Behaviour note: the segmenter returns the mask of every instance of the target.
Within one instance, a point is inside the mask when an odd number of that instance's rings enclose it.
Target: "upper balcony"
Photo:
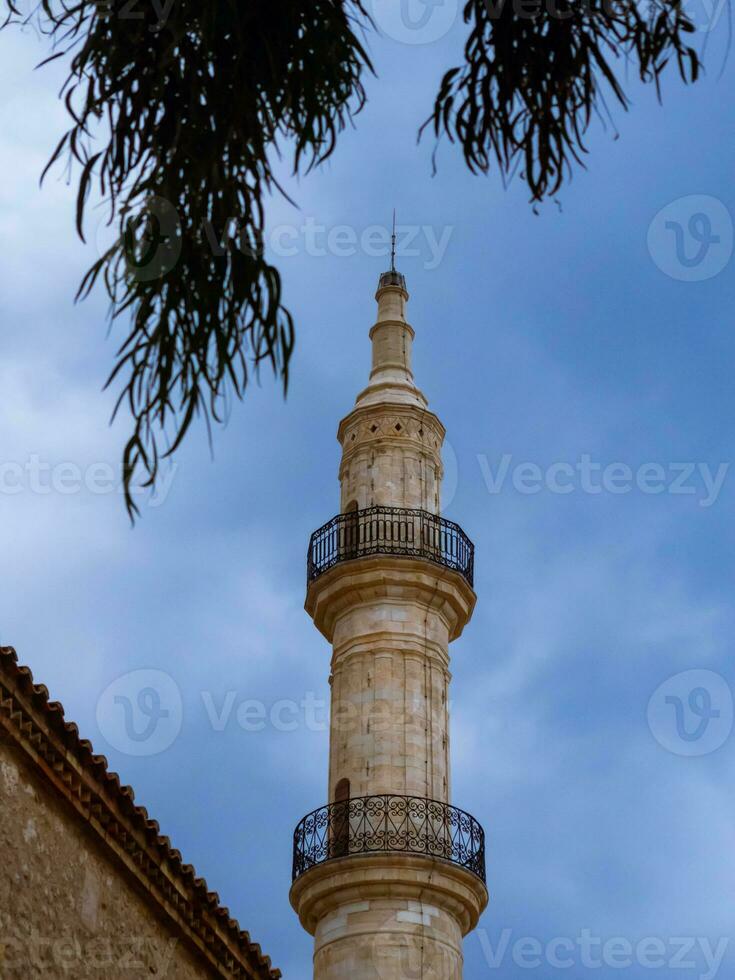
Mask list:
[[[337,515],[311,535],[307,559],[307,585],[338,563],[369,556],[386,555],[423,559],[459,572],[469,585],[473,586],[474,564],[474,546],[459,525],[426,510],[376,506]]]

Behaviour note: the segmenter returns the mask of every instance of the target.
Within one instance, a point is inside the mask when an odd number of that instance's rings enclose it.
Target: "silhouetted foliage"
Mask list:
[[[278,187],[271,160],[287,146],[296,173],[307,171],[332,154],[339,133],[365,103],[362,74],[372,66],[360,37],[372,24],[362,0],[184,0],[136,5],[134,16],[123,16],[123,0],[42,0],[32,15],[52,39],[56,58],[72,52],[70,73],[62,94],[73,122],[48,164],[64,159],[80,164],[76,229],[84,236],[85,207],[92,191],[101,193],[117,237],[111,248],[87,271],[77,295],[84,298],[100,278],[110,296],[112,321],[128,313],[132,322],[108,382],[122,382],[116,410],[126,404],[135,423],[123,455],[127,511],[133,517],[137,509],[131,490],[137,477],[154,486],[161,457],[174,453],[197,415],[220,421],[228,395],[243,396],[253,369],[267,361],[286,386],[294,335],[292,318],[282,304],[280,272],[263,257],[264,197]],[[603,83],[624,107],[628,103],[614,69],[617,58],[635,62],[640,79],[656,83],[671,56],[685,80],[697,78],[698,59],[681,38],[691,28],[676,2],[653,0],[645,9],[632,3],[556,0],[530,18],[516,0],[467,0],[464,15],[471,28],[463,65],[445,74],[429,124],[460,143],[470,169],[486,172],[494,159],[508,173],[521,157],[533,201],[555,192],[584,149],[583,138],[593,113],[604,103]],[[216,247],[235,218],[238,248]],[[12,0],[8,0],[9,22],[22,16]]]
[[[606,115],[605,87],[625,109],[629,104],[616,70],[620,61],[634,70],[643,82],[654,82],[660,96],[660,76],[673,57],[683,81],[695,81],[700,67],[697,53],[683,39],[695,30],[676,0],[544,0],[467,0],[463,17],[471,26],[463,65],[450,69],[443,78],[430,122],[437,137],[443,132],[461,145],[466,163],[473,172],[488,172],[493,158],[506,174],[520,161],[534,201],[557,193],[573,162],[581,163],[585,135],[593,114]]]

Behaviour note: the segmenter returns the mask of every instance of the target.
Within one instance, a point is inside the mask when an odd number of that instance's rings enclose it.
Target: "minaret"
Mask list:
[[[305,929],[315,937],[314,980],[459,980],[462,976],[462,937],[474,928],[486,904],[484,833],[474,818],[451,805],[448,717],[449,643],[460,635],[474,610],[473,546],[459,526],[440,517],[441,450],[445,429],[414,382],[410,359],[414,332],[406,320],[407,284],[393,264],[379,279],[377,320],[371,330],[372,364],[369,382],[339,426],[338,439],[342,447],[340,513],[312,535],[308,553],[306,610],[332,647],[328,803],[302,819],[295,831],[291,902]]]

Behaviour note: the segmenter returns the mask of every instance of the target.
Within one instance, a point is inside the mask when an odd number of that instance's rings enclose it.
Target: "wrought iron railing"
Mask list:
[[[418,797],[394,795],[379,795],[353,798],[321,807],[303,818],[294,832],[293,857],[293,881],[314,866],[333,859],[355,855],[383,852],[400,852],[442,858],[468,869],[485,882],[485,842],[483,829],[472,816],[451,805]]]
[[[311,582],[339,562],[372,555],[383,554],[422,558],[460,572],[469,584],[473,586],[474,564],[474,546],[459,525],[425,510],[375,506],[365,509],[339,514],[311,535],[307,559],[307,583]]]

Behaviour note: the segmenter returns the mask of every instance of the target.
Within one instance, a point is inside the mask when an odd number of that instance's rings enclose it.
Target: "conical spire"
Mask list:
[[[406,307],[409,297],[404,276],[395,270],[395,256],[392,254],[390,270],[381,274],[376,295],[378,306],[376,321],[369,333],[372,344],[372,365],[369,384],[357,397],[356,406],[362,406],[381,403],[410,404],[426,408],[428,401],[415,384],[411,365],[412,345],[415,334],[413,329],[406,319]]]

